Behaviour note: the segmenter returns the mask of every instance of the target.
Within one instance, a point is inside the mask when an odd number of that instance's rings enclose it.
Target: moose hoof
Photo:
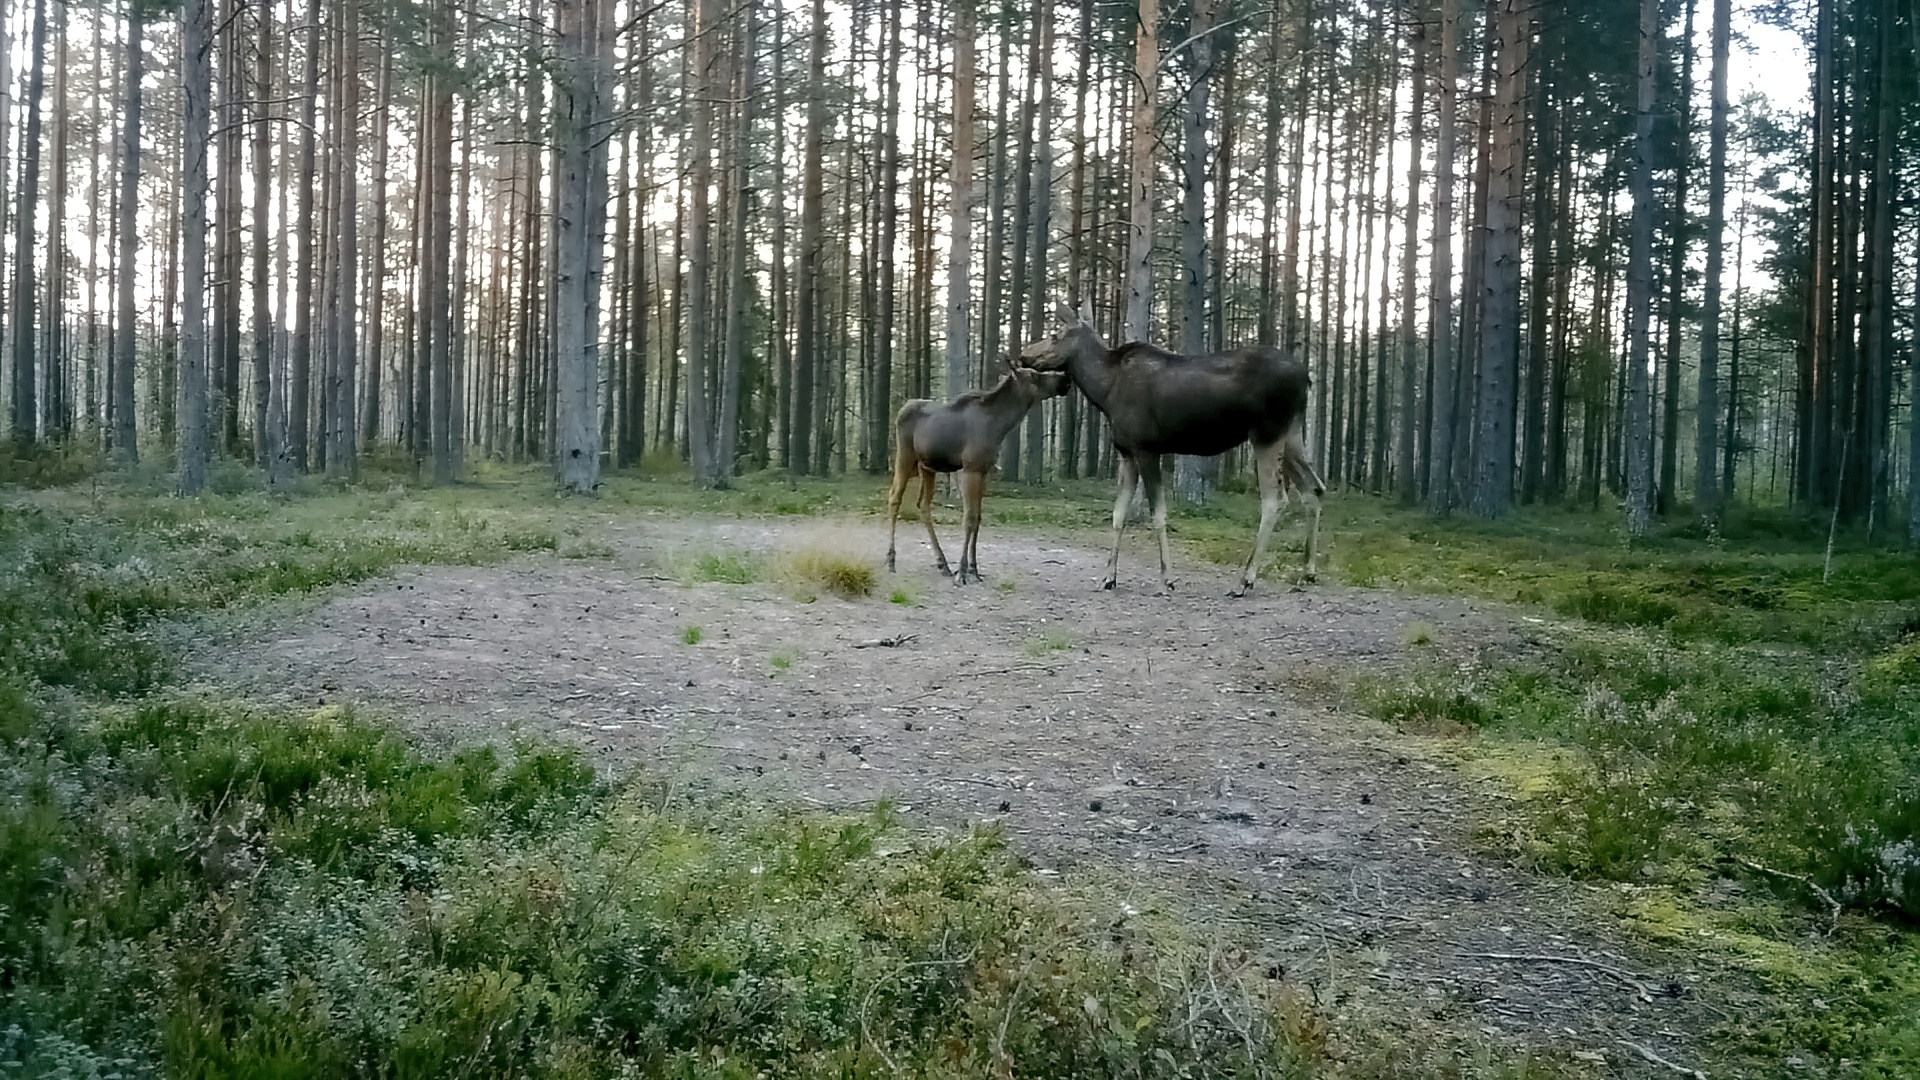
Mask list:
[[[1103,582],[1101,586],[1102,590],[1111,592],[1116,590],[1116,579],[1110,578]]]

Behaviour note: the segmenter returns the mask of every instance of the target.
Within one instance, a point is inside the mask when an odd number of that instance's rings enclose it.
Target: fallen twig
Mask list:
[[[1643,1001],[1651,1002],[1653,991],[1647,983],[1626,971],[1600,962],[1576,957],[1568,957],[1543,954],[1520,954],[1487,952],[1460,954],[1466,958],[1479,958],[1531,962],[1554,963],[1586,967],[1609,974],[1634,988]]]
[[[891,648],[901,646],[914,639],[917,635],[913,633],[902,633],[895,636],[864,640],[853,644],[852,648],[861,649],[879,647]]]
[[[1051,673],[1059,671],[1061,666],[1035,665],[1020,665],[1022,666],[960,672],[954,673],[954,677],[970,677],[1033,671],[1044,671]]]
[[[1637,1052],[1650,1063],[1661,1066],[1683,1075],[1695,1078],[1695,1080],[1708,1080],[1706,1072],[1678,1064],[1661,1056],[1646,1046],[1626,1040],[1620,1040],[1620,1044]]]
[[[1827,890],[1806,876],[1772,868],[1747,859],[1735,856],[1735,861],[1752,870],[1768,875],[1797,882],[1805,886],[1829,906],[1830,922],[1825,936],[1832,936],[1844,907]]]

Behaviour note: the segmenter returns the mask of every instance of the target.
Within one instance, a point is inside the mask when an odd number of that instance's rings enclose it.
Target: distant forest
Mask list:
[[[1197,0],[1184,4],[1079,0],[547,0],[105,3],[0,2],[0,337],[7,422],[14,442],[172,460],[182,492],[199,490],[215,455],[255,463],[278,480],[302,471],[354,476],[364,455],[400,455],[444,483],[480,459],[552,463],[563,486],[590,490],[601,469],[678,456],[704,486],[746,470],[885,471],[895,412],[908,397],[946,397],[995,379],[1000,355],[1050,331],[1058,304],[1088,304],[1112,343],[1140,339],[1190,354],[1260,341],[1299,350],[1314,375],[1308,443],[1330,485],[1494,517],[1518,503],[1621,503],[1636,534],[1658,514],[1711,518],[1729,501],[1800,504],[1899,538],[1920,538],[1920,440],[1912,437],[1920,361],[1920,13],[1914,0],[1727,1]],[[1100,415],[1075,394],[1037,408],[1001,458],[1006,478],[1035,482],[1105,474],[1114,466]],[[1759,24],[1790,29],[1802,48],[1768,78],[1805,110],[1728,95],[1729,52]],[[1182,464],[1184,497],[1243,480],[1231,460]]]

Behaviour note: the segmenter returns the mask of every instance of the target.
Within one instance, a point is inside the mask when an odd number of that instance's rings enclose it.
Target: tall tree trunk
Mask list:
[[[208,165],[211,83],[211,0],[185,0],[180,10],[182,63],[183,147],[181,293],[182,318],[177,486],[182,495],[197,495],[204,489],[209,447],[205,292]]]
[[[691,11],[693,17],[690,83],[688,87],[690,122],[686,148],[689,191],[686,336],[687,352],[686,409],[687,433],[693,477],[697,484],[711,488],[723,480],[713,440],[708,389],[712,266],[711,243],[712,224],[711,193],[712,181],[713,101],[724,93],[714,73],[719,21],[711,0],[693,0]]]
[[[1686,0],[1681,45],[1681,69],[1674,107],[1676,125],[1674,182],[1669,233],[1667,280],[1668,306],[1667,334],[1663,369],[1664,385],[1661,401],[1660,473],[1656,494],[1656,511],[1664,518],[1677,504],[1682,332],[1684,315],[1686,266],[1691,228],[1687,211],[1687,195],[1691,172],[1693,31],[1695,10],[1695,0]]]
[[[1295,105],[1289,155],[1289,190],[1284,249],[1281,259],[1279,292],[1281,304],[1279,338],[1282,348],[1296,355],[1302,344],[1300,304],[1299,256],[1306,167],[1305,137],[1309,116],[1312,44],[1314,40],[1313,19],[1315,0],[1300,0],[1301,18],[1295,51],[1299,59],[1295,80]]]
[[[316,130],[319,71],[321,0],[308,0],[307,6],[299,155],[296,214],[300,253],[295,275],[293,332],[289,347],[288,406],[288,440],[296,469],[307,471],[312,435],[310,416],[313,329],[314,289],[318,267],[317,248],[320,236],[315,218]]]
[[[891,466],[890,436],[894,419],[892,403],[897,290],[895,281],[899,168],[900,57],[902,48],[901,5],[889,5],[892,9],[888,25],[888,37],[884,46],[883,113],[880,141],[878,220],[878,320],[872,408],[869,419],[869,459],[874,472],[886,472]],[[955,216],[965,216],[964,196]]]
[[[1257,343],[1272,346],[1277,340],[1279,306],[1276,300],[1276,279],[1275,216],[1280,195],[1279,181],[1280,133],[1284,117],[1281,89],[1282,21],[1280,4],[1270,8],[1264,91],[1264,111],[1261,240],[1259,273]]]
[[[958,396],[967,385],[971,366],[971,227],[975,209],[973,166],[976,143],[974,123],[976,76],[975,41],[977,22],[974,0],[954,0],[953,146],[950,173],[951,180],[946,337],[946,389],[948,398]]]
[[[426,234],[424,275],[424,324],[428,345],[427,353],[429,434],[434,482],[443,485],[456,480],[453,461],[452,323],[456,315],[451,301],[451,260],[453,161],[453,94],[448,74],[435,70],[428,74],[424,140],[427,165],[422,181],[425,187],[426,213],[422,221]],[[434,53],[451,61],[455,54],[452,4],[444,2],[435,5],[430,16]],[[565,139],[564,110],[556,101],[557,138]],[[557,309],[556,297],[556,326],[565,321],[566,313]],[[561,220],[554,228],[563,235],[568,223]]]
[[[1728,132],[1728,73],[1731,27],[1731,0],[1712,0],[1711,55],[1711,98],[1706,266],[1699,347],[1695,496],[1696,511],[1704,521],[1717,520],[1721,487],[1717,474],[1719,398],[1718,375],[1723,266],[1722,243],[1725,226],[1726,159]]]
[[[1029,261],[1029,337],[1038,338],[1043,335],[1047,292],[1047,256],[1051,227],[1052,190],[1053,70],[1053,0],[1035,0],[1039,95],[1036,107],[1035,147],[1031,193],[1032,246]],[[1024,479],[1030,483],[1040,483],[1043,477],[1046,422],[1050,407],[1042,401],[1029,409],[1025,422]]]
[[[112,384],[112,412],[111,443],[120,461],[133,464],[138,458],[135,418],[135,327],[136,307],[141,115],[143,67],[143,26],[139,5],[134,5],[128,18],[126,68],[126,100],[123,115],[116,282],[117,295]]]
[[[1187,51],[1190,67],[1182,115],[1180,250],[1180,295],[1177,349],[1187,356],[1207,353],[1207,306],[1208,240],[1205,191],[1208,169],[1207,133],[1211,86],[1217,51],[1214,38],[1218,9],[1216,0],[1197,0],[1192,4]],[[1196,504],[1204,501],[1211,483],[1205,460],[1182,456],[1174,460],[1174,491],[1182,502]]]
[[[327,470],[330,476],[353,478],[359,474],[356,415],[357,343],[353,327],[357,327],[358,242],[359,50],[360,27],[359,0],[345,0],[342,9],[341,93],[336,151],[339,160],[336,233],[338,250],[334,262],[336,298],[330,394],[332,409]]]
[[[1146,341],[1151,335],[1151,256],[1153,236],[1154,135],[1160,54],[1158,40],[1159,0],[1139,0],[1135,33],[1132,125],[1129,169],[1130,223],[1126,264],[1124,337],[1129,341]]]
[[[1453,343],[1453,173],[1456,132],[1457,96],[1460,63],[1458,0],[1441,0],[1437,104],[1433,240],[1431,280],[1432,402],[1428,446],[1428,509],[1435,514],[1446,514],[1453,504],[1451,474],[1453,459],[1455,357]]]
[[[813,467],[812,440],[818,353],[824,320],[820,309],[823,245],[822,223],[823,179],[822,145],[827,121],[824,95],[827,25],[824,0],[813,0],[802,190],[800,267],[797,277],[796,343],[794,361],[793,437],[789,466],[795,476],[809,474]]]
[[[385,317],[387,218],[390,148],[389,123],[394,65],[391,49],[382,48],[373,128],[374,142],[372,206],[370,218],[373,231],[368,252],[367,313],[364,354],[365,370],[360,442],[363,451],[370,451],[378,439],[383,408],[382,385],[385,372]]]
[[[1493,136],[1488,181],[1481,326],[1479,334],[1480,371],[1473,511],[1484,519],[1502,516],[1511,505],[1515,462],[1513,420],[1516,398],[1521,203],[1525,200],[1521,172],[1525,122],[1525,75],[1529,45],[1531,5],[1527,0],[1496,0],[1495,61],[1498,69],[1495,100],[1491,103]]]
[[[604,22],[601,0],[558,0],[555,10],[560,54],[554,114],[555,170],[555,295],[554,299],[555,407],[554,455],[560,484],[569,492],[590,493],[599,480],[596,352],[596,294],[601,277],[601,252],[595,243],[602,209],[594,207],[596,156],[607,154],[607,141],[600,135]],[[696,458],[707,470],[696,474],[705,484],[717,481],[711,443],[705,443],[706,459]],[[696,327],[704,320],[703,305],[696,306],[691,316]],[[703,420],[705,402],[690,389],[690,405],[699,401]],[[711,178],[696,180],[695,196],[702,203],[700,182]],[[704,231],[696,220],[696,236],[705,241]],[[702,78],[702,91],[712,84]]]
[[[10,349],[14,371],[13,438],[21,444],[33,444],[39,437],[39,376],[37,364],[34,253],[36,246],[36,210],[39,200],[39,177],[41,106],[45,80],[46,0],[34,0],[22,146],[21,184],[17,194]]]
[[[739,8],[740,29],[737,46],[735,98],[741,105],[733,133],[730,217],[728,228],[728,269],[724,311],[724,332],[720,395],[720,418],[715,468],[721,480],[733,476],[739,452],[739,417],[742,371],[746,349],[744,322],[746,305],[747,207],[750,195],[750,158],[755,90],[754,4],[749,0]]]
[[[252,227],[254,264],[251,285],[253,420],[256,462],[263,467],[271,484],[283,481],[284,446],[272,405],[272,315],[269,307],[273,245],[268,241],[272,170],[272,117],[270,102],[273,97],[272,68],[273,46],[271,5],[262,5],[257,12],[258,28],[254,94]]]
[[[1660,44],[1659,0],[1641,0],[1637,71],[1637,105],[1631,183],[1633,203],[1627,283],[1628,346],[1626,381],[1627,528],[1630,535],[1639,538],[1648,532],[1652,510],[1651,409],[1648,364],[1650,318],[1653,287],[1652,242],[1654,203],[1652,179],[1654,147],[1653,134],[1657,63]]]
[[[1400,333],[1399,439],[1396,456],[1399,502],[1410,506],[1419,499],[1421,475],[1416,467],[1418,439],[1418,405],[1420,344],[1416,321],[1417,296],[1416,271],[1421,194],[1427,54],[1424,31],[1416,28],[1409,43],[1413,72],[1409,115],[1410,145],[1400,283]]]

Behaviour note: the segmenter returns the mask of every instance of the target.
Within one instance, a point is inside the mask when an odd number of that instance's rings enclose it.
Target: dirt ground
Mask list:
[[[936,573],[920,527],[902,523],[901,566],[870,599],[807,598],[792,584],[683,584],[680,569],[699,553],[825,550],[881,559],[887,537],[872,523],[661,520],[601,529],[566,558],[550,555],[490,567],[416,569],[299,607],[275,606],[244,617],[196,653],[204,677],[293,702],[350,701],[452,739],[538,729],[578,738],[610,760],[669,770],[693,787],[744,791],[761,800],[853,809],[891,798],[911,827],[932,830],[996,821],[1041,874],[1092,872],[1139,887],[1141,904],[1168,895],[1225,937],[1254,942],[1268,970],[1417,1032],[1444,1029],[1551,1049],[1604,1075],[1672,1075],[1640,1051],[1691,1064],[1700,1034],[1721,1012],[1711,978],[1683,956],[1656,956],[1605,925],[1605,889],[1506,868],[1472,837],[1499,809],[1500,791],[1446,763],[1443,746],[1336,709],[1327,687],[1352,670],[1393,671],[1435,654],[1461,659],[1529,647],[1540,617],[1469,601],[1331,586],[1264,583],[1249,600],[1226,599],[1232,570],[1183,560],[1176,595],[1157,595],[1149,538],[1131,534],[1115,593],[1097,590],[1106,555],[1088,540],[986,529],[980,549],[988,583],[957,589]],[[1407,644],[1417,623],[1431,624],[1431,646]],[[904,586],[914,603],[888,602]]]

